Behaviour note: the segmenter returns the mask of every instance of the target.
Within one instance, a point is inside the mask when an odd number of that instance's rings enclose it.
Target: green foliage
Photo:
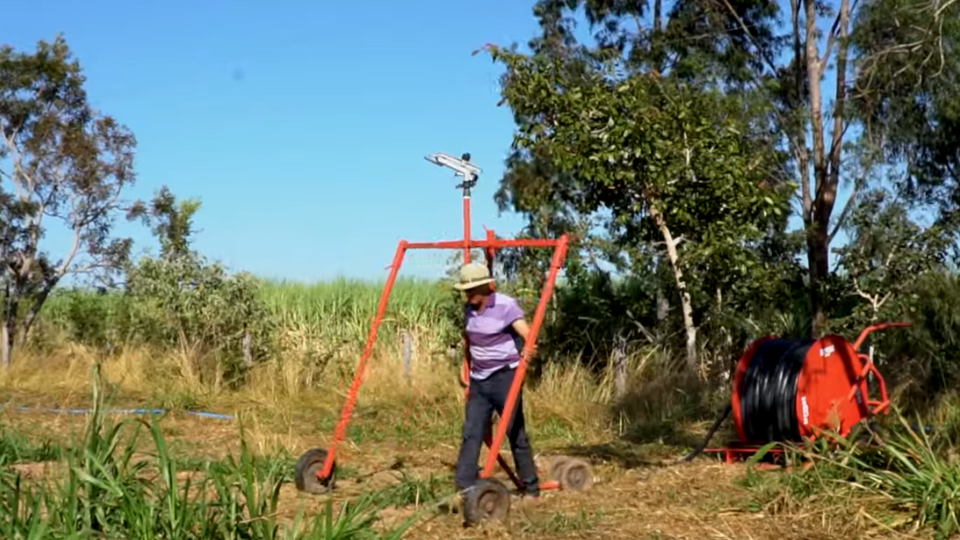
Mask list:
[[[0,528],[2,538],[47,539],[129,538],[134,539],[205,539],[209,538],[358,540],[397,539],[413,524],[413,519],[394,530],[379,534],[373,527],[382,508],[370,496],[346,503],[335,511],[331,503],[309,521],[299,514],[292,525],[282,526],[277,516],[279,492],[289,465],[283,460],[269,460],[265,463],[243,446],[238,460],[223,467],[205,467],[183,480],[155,419],[148,423],[129,419],[115,423],[108,420],[104,413],[107,400],[103,394],[98,369],[94,366],[93,411],[83,438],[65,454],[67,473],[51,484],[25,484],[19,475],[7,469],[0,470]],[[146,460],[140,457],[136,436],[144,426],[149,432],[152,451],[148,451]]]
[[[45,462],[55,460],[60,457],[61,451],[59,447],[49,442],[44,442],[38,446],[32,443],[27,439],[3,426],[0,426],[0,467],[15,463]]]
[[[42,343],[43,339],[52,340],[52,334],[58,333],[71,342],[85,345],[104,352],[109,352],[126,344],[147,340],[143,338],[156,336],[160,333],[154,329],[144,327],[147,323],[139,314],[135,302],[128,296],[117,292],[95,291],[79,288],[59,288],[52,293],[40,322],[36,341]]]
[[[958,204],[957,191],[960,184],[960,65],[956,60],[960,55],[960,4],[953,2],[920,2],[912,0],[869,0],[858,10],[852,40],[860,58],[854,94],[863,124],[874,137],[883,140],[884,157],[893,162],[905,164],[906,174],[896,183],[910,195],[941,210],[943,223],[956,228]]]
[[[602,257],[641,280],[641,276],[670,276],[657,285],[679,299],[686,339],[688,368],[694,369],[696,320],[711,309],[722,310],[724,296],[732,309],[743,309],[742,298],[769,292],[783,275],[771,275],[767,250],[776,245],[768,240],[785,226],[788,193],[794,188],[780,179],[781,160],[750,121],[739,96],[729,96],[705,86],[653,73],[624,73],[618,64],[593,61],[575,53],[523,55],[491,46],[492,57],[506,66],[502,92],[515,117],[514,153],[505,182],[516,207],[528,215],[532,231],[540,233],[582,231],[584,218],[600,226],[574,247]],[[571,282],[583,278],[593,270],[575,256]],[[543,258],[533,261],[537,274],[543,273]],[[634,306],[634,325],[643,319]]]
[[[209,263],[199,255],[189,254],[163,259],[144,258],[129,272],[127,280],[127,293],[138,302],[144,316],[152,320],[152,327],[160,332],[159,338],[168,345],[176,344],[199,355],[213,354],[237,361],[242,357],[242,339],[248,331],[262,347],[268,330],[266,312],[259,293],[259,281],[245,273],[228,275],[224,267],[215,263]]]
[[[0,47],[0,178],[5,186],[0,192],[0,261],[3,289],[2,364],[8,364],[15,339],[25,340],[52,289],[68,274],[106,279],[122,269],[129,253],[131,240],[112,237],[113,222],[124,210],[120,196],[135,181],[134,162],[135,138],[129,130],[110,117],[99,114],[89,105],[84,87],[85,77],[65,41],[59,36],[51,43],[40,41],[33,53],[19,52],[8,46]],[[45,247],[44,236],[51,226],[63,228],[72,240],[64,252],[54,256]],[[136,217],[136,207],[128,217]]]
[[[646,328],[653,328],[657,325],[654,315],[655,290],[642,278],[630,278],[616,281],[608,275],[598,273],[577,281],[558,291],[558,317],[545,333],[545,351],[550,351],[559,356],[572,356],[583,355],[584,359],[604,365],[614,349],[618,336],[628,340],[644,340]]]
[[[193,217],[200,208],[200,201],[193,199],[178,201],[165,185],[155,195],[148,208],[144,207],[142,215],[146,224],[151,225],[154,236],[159,240],[161,249],[160,258],[168,259],[188,255],[191,250],[191,238],[194,232],[193,225]]]
[[[254,341],[269,349],[260,354],[281,354],[284,348],[304,341],[316,347],[310,352],[319,364],[335,359],[353,364],[356,352],[363,344],[382,289],[382,283],[340,279],[312,284],[255,280],[244,274],[242,279],[253,281],[246,292],[256,296],[255,304],[262,307],[262,318],[255,322],[265,328],[266,335]],[[157,299],[113,291],[100,293],[83,289],[63,289],[55,292],[41,322],[44,335],[61,335],[74,342],[106,350],[118,350],[125,345],[149,345],[163,351],[179,348],[178,335],[172,325],[177,322],[159,309]],[[426,333],[439,344],[456,345],[459,339],[460,300],[448,282],[403,278],[396,282],[380,333],[382,345],[393,346],[396,342],[393,337],[403,330]],[[151,258],[153,267],[163,264]]]
[[[454,495],[452,479],[448,477],[439,477],[431,475],[426,479],[411,476],[401,471],[402,477],[400,483],[370,494],[371,500],[378,506],[400,508],[412,505],[420,505],[439,502]]]
[[[905,295],[903,317],[913,326],[884,335],[882,343],[890,360],[888,369],[902,372],[901,379],[914,387],[924,401],[930,401],[931,396],[955,388],[960,379],[960,364],[956,353],[960,348],[960,314],[956,308],[960,299],[960,277],[954,273],[941,271],[928,273],[915,279]]]
[[[853,293],[864,301],[852,313],[856,327],[902,313],[908,298],[907,291],[916,277],[944,268],[950,243],[949,236],[939,227],[921,227],[911,219],[903,202],[891,198],[890,194],[880,189],[865,194],[850,216],[851,239],[848,245],[836,250],[842,267]]]
[[[619,236],[650,241],[660,239],[656,223],[658,212],[676,236],[681,236],[695,248],[690,248],[693,265],[705,260],[726,261],[731,280],[749,269],[741,249],[746,242],[759,240],[768,220],[785,213],[785,193],[768,184],[772,164],[750,144],[748,128],[726,112],[733,105],[720,94],[652,76],[638,75],[610,82],[615,73],[602,68],[573,79],[567,78],[565,60],[528,57],[494,48],[493,56],[507,66],[503,93],[519,125],[514,142],[516,147],[551,162],[557,173],[576,179],[580,212],[589,214],[605,208],[611,212],[608,227]]]
[[[145,221],[152,224],[161,246],[161,255],[155,258],[145,257],[127,269],[126,293],[138,306],[138,318],[149,320],[148,326],[158,333],[151,337],[168,346],[177,345],[185,355],[195,360],[211,356],[217,358],[216,373],[206,373],[202,365],[196,366],[200,379],[208,381],[223,374],[230,380],[235,378],[243,367],[249,367],[266,353],[270,328],[265,306],[259,293],[260,282],[247,273],[229,275],[223,265],[208,262],[202,255],[190,249],[193,216],[200,206],[199,200],[178,201],[165,187],[156,194],[148,210],[143,212]]]
[[[777,476],[749,471],[744,481],[747,486],[758,490],[752,505],[756,511],[757,503],[784,505],[817,497],[837,500],[857,494],[872,496],[890,511],[906,514],[914,527],[928,527],[934,530],[936,538],[950,538],[960,531],[960,499],[956,496],[960,489],[960,476],[952,455],[954,451],[952,443],[944,437],[930,434],[909,424],[902,415],[896,412],[889,426],[878,431],[865,428],[845,439],[836,438],[830,443],[821,439],[815,446],[788,451],[789,463],[795,466],[792,471]],[[801,467],[802,461],[813,466]]]

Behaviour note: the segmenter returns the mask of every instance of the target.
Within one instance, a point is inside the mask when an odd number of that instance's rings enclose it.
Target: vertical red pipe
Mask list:
[[[375,344],[377,333],[386,309],[391,291],[401,266],[408,242],[402,239],[398,245],[387,280],[382,291],[375,316],[371,325],[362,354],[358,363],[349,389],[347,398],[334,431],[333,438],[327,450],[327,455],[322,468],[317,474],[317,478],[324,479],[328,478],[332,470],[336,448],[345,437],[346,428],[356,401],[365,371],[366,365]]]
[[[509,425],[512,419],[517,398],[522,387],[528,360],[544,318],[547,305],[552,294],[557,275],[564,262],[569,238],[565,233],[560,238],[553,255],[546,283],[544,287],[533,318],[528,338],[525,343],[523,353],[511,385],[503,411],[480,477],[487,478],[491,476],[495,464],[499,456],[499,451]]]
[[[463,198],[463,239],[464,243],[463,252],[463,264],[469,264],[471,261],[471,256],[469,243],[471,234],[470,211],[470,195],[465,194]],[[465,395],[468,395],[469,383],[469,377],[468,342],[465,334],[463,339],[464,351],[464,358],[461,373],[461,382],[466,389]]]
[[[495,234],[493,230],[486,230],[486,238],[490,244],[486,249],[486,253],[488,268],[492,277],[493,276],[496,251],[492,244],[495,240]]]
[[[471,261],[471,256],[469,243],[471,238],[470,207],[470,195],[464,195],[463,200],[463,240],[464,244],[463,251],[463,264],[469,264]]]

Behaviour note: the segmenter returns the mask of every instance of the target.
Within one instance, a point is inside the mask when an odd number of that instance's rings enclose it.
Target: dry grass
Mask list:
[[[597,382],[579,367],[547,369],[538,385],[526,389],[526,409],[542,471],[554,455],[579,455],[592,461],[599,481],[590,492],[549,492],[537,506],[516,508],[507,522],[464,531],[458,515],[431,511],[431,505],[396,507],[381,512],[383,522],[396,524],[421,510],[426,514],[404,538],[423,539],[525,538],[668,539],[840,539],[908,537],[892,530],[879,502],[836,491],[801,499],[777,482],[775,474],[746,482],[744,467],[719,465],[706,460],[679,467],[662,467],[663,458],[677,458],[683,449],[653,443],[642,446],[621,441],[623,431],[609,411],[612,389],[609,377]],[[309,448],[326,446],[346,390],[347,373],[332,368],[312,373],[309,386],[305,377],[309,367],[294,360],[271,362],[255,369],[243,390],[232,392],[188,380],[178,368],[181,360],[133,349],[102,361],[104,377],[117,388],[117,405],[156,404],[183,409],[198,407],[238,415],[238,421],[211,420],[173,413],[160,421],[172,454],[183,460],[222,460],[240,453],[240,423],[248,448],[267,459],[292,459]],[[381,352],[371,362],[349,434],[337,457],[346,474],[333,498],[340,502],[364,493],[383,491],[409,479],[424,482],[436,474],[446,486],[456,456],[462,400],[455,367],[448,358],[430,354],[431,345],[418,341],[410,384],[404,381],[399,355]],[[40,358],[23,357],[0,377],[0,393],[13,404],[53,406],[88,406],[90,370],[97,356],[77,346]],[[69,445],[82,431],[84,417],[5,410],[1,423],[33,440],[52,440]],[[290,524],[298,511],[321,512],[325,498],[300,495],[288,482],[280,489],[280,516]],[[643,369],[650,357],[637,357],[633,369],[635,384],[644,384]],[[32,476],[42,476],[46,466],[17,465]],[[657,400],[648,396],[643,408]]]

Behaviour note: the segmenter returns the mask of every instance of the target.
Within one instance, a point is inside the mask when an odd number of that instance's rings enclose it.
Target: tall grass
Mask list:
[[[267,311],[271,332],[260,345],[269,351],[254,379],[288,395],[295,395],[306,389],[315,388],[331,375],[344,379],[349,377],[365,342],[383,287],[382,283],[345,279],[311,284],[265,281],[258,292]],[[83,346],[95,356],[134,356],[163,357],[142,376],[154,380],[174,377],[190,363],[176,357],[185,353],[162,339],[163,331],[151,327],[151,320],[134,298],[118,293],[101,294],[83,290],[59,290],[52,296],[45,307],[31,346],[33,353],[48,357]],[[450,347],[457,344],[459,335],[454,316],[458,306],[448,283],[407,278],[395,282],[374,350],[374,358],[400,358],[403,340],[411,341],[414,359],[446,358]],[[198,384],[189,373],[180,373],[185,387]]]
[[[779,476],[749,471],[745,479],[748,486],[756,488],[758,497],[767,511],[774,512],[820,501],[820,506],[832,508],[833,518],[839,522],[850,521],[850,504],[859,506],[859,514],[875,524],[890,531],[907,528],[914,532],[926,528],[938,539],[953,538],[960,534],[960,474],[954,442],[943,434],[930,434],[907,421],[899,412],[895,412],[884,427],[861,427],[846,438],[831,437],[801,448],[795,447],[788,452],[788,463],[793,465],[791,471]]]
[[[413,519],[388,532],[376,531],[374,527],[383,504],[377,505],[371,496],[343,504],[336,512],[331,502],[314,519],[306,520],[301,512],[283,522],[279,516],[279,494],[287,472],[281,461],[265,467],[242,445],[239,460],[229,462],[228,467],[206,467],[184,479],[156,421],[125,420],[112,423],[104,413],[106,400],[103,395],[98,366],[93,365],[93,409],[82,438],[65,451],[64,473],[35,483],[26,482],[17,472],[0,468],[0,537],[13,539],[108,538],[143,539],[206,539],[211,538],[276,539],[373,540],[377,538],[398,539],[413,523]],[[146,453],[136,443],[145,426],[151,442]]]
[[[362,346],[383,288],[383,283],[341,278],[333,281],[308,284],[270,281],[263,282],[259,291],[281,340],[294,347],[301,346],[305,342],[328,353],[335,353],[344,348],[355,350]],[[139,327],[131,314],[137,310],[135,300],[115,292],[101,294],[92,291],[68,289],[55,291],[45,306],[41,322],[47,336],[58,332],[79,343],[96,346],[109,341],[116,347],[134,342],[145,343],[154,335],[149,328]],[[457,334],[448,315],[453,294],[447,283],[402,277],[394,285],[381,331],[386,336],[395,336],[398,331],[429,332],[441,341]]]
[[[218,410],[230,413],[236,403],[256,402],[260,419],[272,415],[286,425],[303,410],[335,412],[342,400],[362,349],[382,290],[382,283],[343,279],[315,284],[265,282],[260,291],[274,330],[270,356],[247,372],[239,393],[200,384],[183,372],[179,351],[148,342],[151,332],[132,326],[123,331],[115,329],[135,319],[124,317],[136,308],[120,295],[61,290],[45,309],[40,344],[19,352],[11,369],[0,371],[0,391],[28,394],[30,400],[74,401],[89,390],[85,370],[99,362],[106,376],[122,390],[124,397],[139,404],[174,409],[196,409],[218,404]],[[462,411],[462,390],[457,382],[460,361],[458,321],[461,307],[459,297],[446,282],[400,278],[395,285],[361,392],[354,434],[361,434],[375,413],[394,424],[397,435],[431,433],[455,440]],[[577,362],[550,365],[537,384],[526,387],[528,415],[533,425],[550,426],[549,435],[570,439],[574,434],[590,438],[608,427],[607,405],[611,395],[611,379],[596,376]],[[403,351],[404,335],[408,338],[411,364],[409,378],[404,378]],[[121,334],[129,337],[106,351],[99,344]],[[272,448],[284,445],[276,438],[263,443]],[[98,335],[98,327],[110,330]]]

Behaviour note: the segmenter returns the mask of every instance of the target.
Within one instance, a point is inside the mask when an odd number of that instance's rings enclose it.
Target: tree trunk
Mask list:
[[[824,330],[827,320],[827,300],[824,295],[823,287],[829,274],[828,252],[829,246],[826,236],[826,231],[818,221],[813,224],[807,235],[809,286],[811,313],[811,337],[819,337]]]
[[[8,367],[11,361],[13,346],[14,345],[13,340],[14,333],[12,329],[13,325],[6,321],[2,324],[2,332],[0,332],[0,353],[0,362],[4,368]]]
[[[667,254],[674,276],[681,303],[681,309],[686,337],[686,362],[687,368],[691,375],[697,375],[699,365],[696,342],[698,328],[694,325],[692,303],[679,260],[677,247],[680,242],[680,238],[674,238],[667,225],[663,216],[651,202],[649,212],[664,239]]]
[[[56,285],[57,281],[53,281],[44,286],[42,290],[37,295],[30,307],[21,324],[20,333],[20,343],[26,343],[29,333],[49,295]]]
[[[0,321],[0,364],[5,368],[10,365],[15,341],[16,323],[16,318],[19,305],[15,295],[19,294],[7,279],[4,288],[3,304],[2,313],[2,321]]]
[[[812,146],[813,180],[812,201],[810,189],[804,193],[804,201],[807,211],[805,222],[807,229],[808,267],[810,281],[811,319],[811,332],[814,337],[820,336],[826,327],[828,302],[822,290],[829,273],[829,225],[837,193],[843,132],[843,114],[847,44],[846,31],[849,15],[849,0],[842,0],[837,26],[829,36],[824,59],[820,56],[817,44],[816,7],[815,0],[804,0],[805,16],[805,51]],[[837,85],[833,139],[828,152],[823,121],[821,84],[825,65],[829,63],[833,45],[838,46]],[[809,178],[804,177],[803,182],[809,182]]]

